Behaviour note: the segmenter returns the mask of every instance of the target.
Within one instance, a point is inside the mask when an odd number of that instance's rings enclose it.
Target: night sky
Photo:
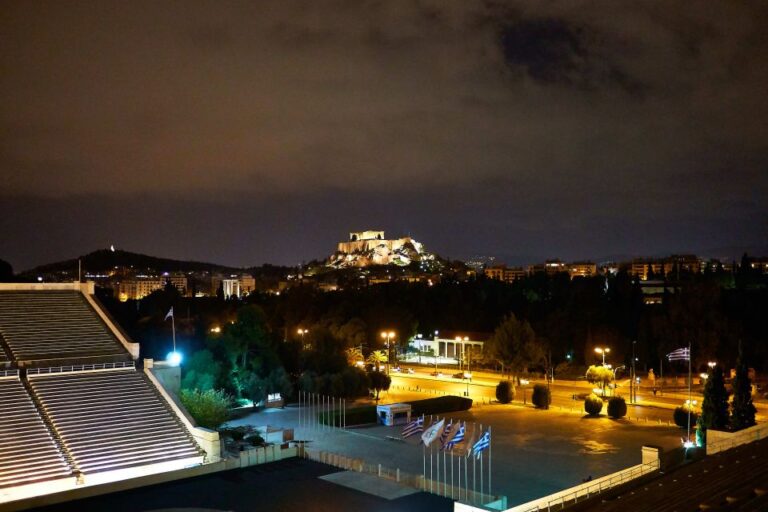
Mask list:
[[[555,256],[565,260],[689,252],[717,256],[737,248],[766,249],[768,240],[768,4],[762,1],[564,2],[381,1],[167,2],[34,2],[5,0],[0,7],[0,256],[19,270],[110,246],[166,257],[214,261],[230,265],[291,264],[327,256],[350,230],[385,229],[390,236],[410,234],[431,250],[448,257],[494,256],[512,263],[528,263]]]

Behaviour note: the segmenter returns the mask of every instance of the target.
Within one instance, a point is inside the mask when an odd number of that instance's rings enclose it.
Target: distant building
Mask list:
[[[666,258],[658,259],[636,259],[632,261],[630,272],[632,276],[644,281],[655,278],[669,276],[680,272],[697,274],[702,271],[702,264],[698,257],[694,255],[673,255]]]
[[[543,263],[531,265],[528,270],[530,274],[545,273],[550,276],[563,272],[568,272],[568,266],[559,259],[554,259],[550,260],[547,260]]]
[[[505,265],[494,266],[485,268],[484,275],[488,278],[510,283],[523,278],[528,274],[522,267],[508,267]]]
[[[435,355],[439,357],[452,358],[459,360],[464,360],[464,356],[470,351],[474,354],[478,354],[482,352],[484,344],[490,337],[492,333],[463,331],[438,331],[439,334],[432,339],[416,338],[411,342],[418,350],[425,351],[432,350]]]
[[[576,277],[589,277],[593,276],[597,274],[597,264],[590,262],[575,262],[567,265],[569,274],[572,279]]]
[[[182,295],[187,295],[188,291],[188,280],[186,276],[182,274],[171,274],[173,275],[153,276],[144,276],[140,275],[119,281],[113,282],[113,288],[116,293],[118,299],[123,302],[130,300],[139,300],[147,296],[155,291],[163,289],[168,282],[177,288]]]
[[[241,298],[247,296],[255,290],[255,278],[248,274],[238,275],[234,274],[229,276],[215,275],[211,277],[211,295],[216,296],[221,287],[224,298]]]

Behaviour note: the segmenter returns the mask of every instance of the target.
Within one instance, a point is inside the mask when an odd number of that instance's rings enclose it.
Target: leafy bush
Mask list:
[[[535,407],[541,409],[548,409],[551,402],[551,396],[549,388],[543,384],[534,384],[533,391],[531,400]]]
[[[601,398],[596,395],[597,394],[592,393],[586,398],[584,402],[584,406],[585,412],[591,416],[595,416],[599,415],[601,411],[603,406],[603,402]]]
[[[500,381],[496,388],[496,397],[499,402],[503,404],[510,403],[514,398],[514,391],[511,384],[509,380]]]
[[[688,424],[688,414],[689,408],[686,404],[675,409],[673,414],[673,418],[676,425],[682,428],[687,428]],[[694,427],[696,424],[698,419],[698,415],[693,411],[691,411],[691,427]]]
[[[627,411],[627,407],[624,397],[612,397],[608,402],[607,412],[609,417],[616,419],[626,416]]]
[[[200,427],[215,429],[228,419],[231,400],[230,396],[219,390],[211,390],[203,391],[182,389],[180,396],[181,402]]]

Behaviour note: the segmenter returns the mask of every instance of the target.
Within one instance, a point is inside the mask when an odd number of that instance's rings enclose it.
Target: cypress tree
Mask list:
[[[757,424],[755,420],[756,409],[752,402],[751,389],[751,382],[748,375],[748,369],[746,364],[743,359],[743,355],[741,347],[741,343],[739,343],[739,355],[737,360],[735,377],[732,383],[734,398],[733,396],[731,419],[731,426],[733,430],[740,430]]]
[[[706,437],[706,430],[710,428],[718,430],[725,429],[729,423],[728,395],[725,385],[723,372],[720,366],[716,366],[710,371],[704,387],[702,408],[701,415],[697,424],[697,428],[705,441]]]

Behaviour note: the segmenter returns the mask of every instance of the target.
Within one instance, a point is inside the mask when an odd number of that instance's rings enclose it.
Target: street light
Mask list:
[[[387,348],[387,364],[386,373],[389,374],[390,356],[391,355],[390,350],[391,341],[395,338],[395,331],[381,331],[381,338],[386,340],[385,345]]]
[[[605,355],[606,353],[610,353],[610,348],[606,347],[597,347],[593,350],[595,350],[595,352],[602,355],[602,364],[605,365]]]
[[[519,379],[519,381],[522,387],[523,387],[524,399],[524,405],[528,404],[527,403],[526,394],[526,387],[529,383],[529,380],[527,379]]]
[[[305,350],[307,348],[305,344],[304,343],[304,337],[309,331],[309,329],[297,328],[297,332],[301,338],[302,346]]]

